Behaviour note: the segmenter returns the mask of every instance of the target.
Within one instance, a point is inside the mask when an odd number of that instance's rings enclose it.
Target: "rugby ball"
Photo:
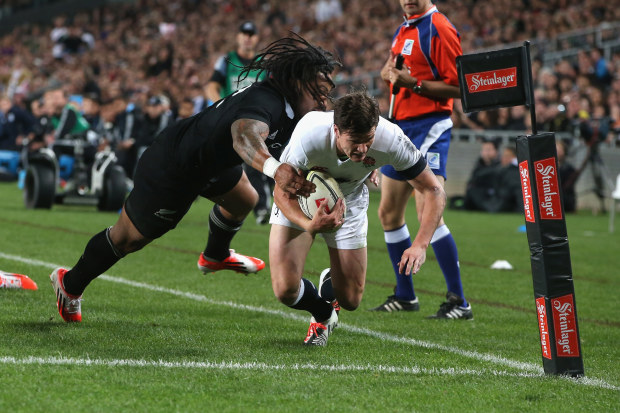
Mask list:
[[[307,197],[298,196],[298,201],[301,209],[308,218],[312,219],[322,201],[326,199],[328,200],[327,207],[328,212],[331,211],[339,198],[345,198],[336,180],[326,173],[318,171],[310,171],[306,178],[310,182],[314,183],[316,187],[316,191]]]

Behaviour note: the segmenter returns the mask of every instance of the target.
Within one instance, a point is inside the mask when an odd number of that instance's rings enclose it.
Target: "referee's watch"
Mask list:
[[[414,93],[419,94],[422,92],[422,84],[421,80],[417,80],[416,84],[414,85],[412,89]]]

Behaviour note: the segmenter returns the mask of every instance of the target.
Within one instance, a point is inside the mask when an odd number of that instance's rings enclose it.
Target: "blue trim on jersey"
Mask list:
[[[424,24],[419,24],[417,28],[420,41],[420,48],[426,59],[435,79],[439,79],[439,73],[431,58],[431,48],[432,38],[437,35],[437,31],[435,27],[432,22],[432,14],[425,18]]]
[[[406,26],[406,22],[404,23],[402,23],[396,30],[392,38],[392,43],[394,42],[399,33],[403,26]]]

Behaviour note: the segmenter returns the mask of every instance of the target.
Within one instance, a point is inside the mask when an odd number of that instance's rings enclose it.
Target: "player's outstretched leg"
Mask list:
[[[229,248],[233,238],[240,229],[244,221],[234,221],[225,217],[219,205],[215,204],[209,215],[209,237],[205,249],[198,259],[198,268],[204,273],[213,272],[226,269],[246,274],[251,273],[255,273],[261,270],[265,267],[265,263],[260,259],[236,253],[234,250]]]
[[[261,270],[265,267],[265,263],[261,259],[236,253],[235,250],[231,249],[230,254],[227,258],[221,261],[211,261],[205,257],[204,253],[200,254],[197,264],[198,268],[204,273],[210,273],[222,270],[232,270],[243,274],[255,273]]]
[[[308,332],[304,341],[304,345],[317,346],[325,346],[330,335],[338,323],[338,314],[335,308],[323,298],[319,296],[317,289],[312,282],[306,279],[302,278],[299,287],[299,291],[297,297],[289,307],[310,312],[312,315]]]
[[[81,322],[81,299],[84,291],[91,281],[110,268],[125,255],[118,250],[112,242],[110,236],[111,226],[93,236],[86,245],[83,253],[74,267],[70,271],[62,268],[57,269],[49,276],[56,295],[58,310],[62,318],[67,322]]]
[[[58,268],[51,273],[50,278],[51,283],[56,295],[57,301],[57,307],[60,315],[65,322],[81,322],[82,318],[81,313],[81,305],[82,295],[73,295],[66,292],[63,283],[64,277],[68,271],[62,268]]]

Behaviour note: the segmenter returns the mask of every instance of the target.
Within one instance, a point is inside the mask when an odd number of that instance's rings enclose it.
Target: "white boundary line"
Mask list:
[[[480,353],[443,345],[380,332],[343,323],[339,323],[339,329],[373,337],[383,340],[436,350],[444,351],[480,361],[484,361],[520,370],[526,373],[513,375],[521,377],[538,377],[544,375],[544,370],[539,366],[532,363],[519,362],[490,354]],[[279,310],[241,304],[229,301],[222,301],[214,300],[202,295],[134,281],[119,277],[102,274],[99,279],[157,292],[161,292],[215,305],[256,312],[307,322],[307,317]],[[138,365],[142,363],[153,366],[164,367],[169,363],[171,367],[182,367],[187,363],[193,362],[169,362],[161,361],[155,362],[144,360],[102,360],[51,358],[37,358],[15,359],[3,357],[0,362],[9,363],[11,359],[15,361],[10,364],[65,364],[104,365],[108,363],[115,365]],[[448,374],[441,371],[453,371],[455,375],[459,371],[467,371],[470,375],[472,370],[440,369],[422,369],[416,366],[411,368],[387,366],[342,366],[332,366],[333,370],[345,369],[362,370],[382,369],[386,371],[400,372],[400,369],[411,369],[412,373],[434,372],[434,374]],[[52,263],[0,252],[0,258],[32,265],[54,269],[62,266]],[[221,365],[249,366],[253,365],[257,366],[264,365],[266,370],[287,368],[292,369],[309,369],[308,365],[295,365],[291,366],[265,365],[261,363],[217,363],[205,362],[203,366],[195,366],[202,368]],[[620,387],[612,385],[599,379],[585,377],[573,382],[620,391]],[[489,373],[497,375],[512,375],[506,372],[487,370],[482,370],[478,374]],[[33,362],[28,360],[42,360],[47,362]],[[64,360],[72,360],[75,362],[61,362]]]
[[[326,365],[307,363],[302,364],[296,363],[290,365],[280,364],[268,364],[260,362],[248,362],[242,363],[231,361],[226,362],[194,361],[183,361],[175,362],[160,360],[128,359],[114,359],[110,360],[83,358],[49,357],[30,357],[18,358],[4,355],[0,360],[0,364],[29,365],[59,365],[98,366],[115,367],[119,366],[128,367],[182,368],[195,369],[238,370],[287,371],[315,370],[320,371],[360,371],[378,373],[397,373],[421,375],[454,375],[481,376],[485,375],[523,377],[542,377],[541,374],[522,372],[513,372],[484,369],[480,370],[449,368],[423,368],[416,366],[409,367],[380,365]]]

